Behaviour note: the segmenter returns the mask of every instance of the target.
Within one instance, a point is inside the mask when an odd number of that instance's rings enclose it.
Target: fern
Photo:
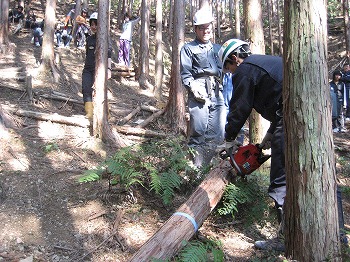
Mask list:
[[[230,183],[231,184],[228,184],[225,190],[223,197],[223,207],[222,207],[218,209],[218,213],[221,215],[226,215],[230,214],[234,217],[234,214],[238,212],[238,205],[247,203],[252,202],[256,199],[256,192],[254,187],[253,189],[252,183],[244,183],[246,184],[241,183],[238,187],[234,184]]]
[[[161,196],[164,204],[168,206],[171,202],[175,193],[174,192],[175,189],[179,189],[179,188],[181,184],[181,180],[177,173],[170,171],[171,172],[161,174],[156,178],[154,182],[151,183],[158,192]],[[160,183],[158,184],[156,186],[156,183]]]
[[[206,245],[201,242],[197,241],[190,241],[192,242],[188,242],[179,255],[180,261],[189,262],[205,262],[208,260],[207,251],[205,246]]]
[[[184,149],[186,143],[178,138],[170,141],[152,141],[136,146],[123,148],[117,151],[114,156],[106,160],[99,168],[102,171],[91,171],[78,180],[81,182],[86,182],[98,180],[102,177],[102,174],[108,174],[109,186],[120,184],[127,189],[136,184],[146,187],[160,196],[164,204],[169,205],[174,197],[176,190],[180,189],[184,181],[183,176],[190,177],[192,171],[194,172],[188,164],[188,160],[186,159],[187,153]]]
[[[194,240],[189,242],[183,241],[184,248],[180,252],[178,256],[180,262],[186,262],[190,261],[197,262],[207,262],[205,261],[224,262],[224,254],[222,250],[222,245],[219,241],[209,238],[203,242]]]
[[[82,183],[85,182],[91,182],[99,180],[101,176],[101,174],[99,170],[88,170],[86,171],[85,171],[83,175],[80,177],[79,177],[78,181]]]

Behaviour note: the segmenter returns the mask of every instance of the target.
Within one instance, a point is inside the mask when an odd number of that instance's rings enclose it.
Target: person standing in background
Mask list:
[[[342,74],[343,74],[339,81],[341,81],[345,83],[346,90],[345,101],[347,106],[346,109],[345,119],[346,121],[350,121],[350,66],[347,62],[345,65],[344,63]]]
[[[130,20],[130,16],[127,12],[124,16],[123,30],[119,41],[118,64],[122,65],[126,65],[124,66],[130,67],[130,52],[132,40],[133,28],[136,23],[140,20],[139,16],[132,20]]]
[[[194,16],[193,21],[196,38],[182,47],[180,53],[180,71],[182,82],[188,93],[188,106],[190,118],[189,125],[189,135],[188,146],[191,150],[193,154],[193,165],[198,168],[209,166],[211,160],[216,153],[216,146],[224,141],[224,129],[226,118],[226,109],[225,107],[222,86],[220,82],[221,78],[222,66],[218,56],[220,45],[212,43],[211,39],[213,35],[213,27],[212,23],[214,19],[210,11],[206,9],[200,9]]]

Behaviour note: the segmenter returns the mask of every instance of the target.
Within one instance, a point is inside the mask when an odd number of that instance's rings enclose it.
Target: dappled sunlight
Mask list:
[[[54,123],[47,121],[40,121],[42,122],[38,122],[38,136],[45,139],[55,139],[64,138],[66,132],[64,126],[59,124]]]
[[[29,169],[30,165],[30,161],[26,155],[17,153],[16,156],[16,158],[8,159],[8,163],[12,170],[17,171],[26,171]]]
[[[147,241],[153,234],[155,232],[151,232],[149,227],[147,226],[143,226],[139,224],[127,224],[129,225],[124,225],[122,230],[120,233],[126,240],[128,244],[133,245],[141,245]]]
[[[0,230],[0,242],[6,243],[10,239],[16,239],[18,245],[23,241],[24,243],[28,241],[35,242],[43,237],[42,234],[41,223],[40,219],[37,215],[31,214],[23,214],[18,210],[12,210],[7,212],[1,212],[0,217],[1,222],[2,226],[6,226],[6,228],[11,228],[11,231],[7,230]]]

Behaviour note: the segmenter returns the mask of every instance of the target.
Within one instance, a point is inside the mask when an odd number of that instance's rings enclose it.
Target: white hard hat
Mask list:
[[[89,20],[97,20],[98,16],[98,14],[99,13],[95,12],[91,14]]]
[[[199,25],[206,24],[210,23],[214,21],[212,14],[209,9],[199,9],[195,14],[193,18],[193,21],[194,25]]]
[[[236,49],[241,46],[245,45],[249,45],[248,43],[238,39],[231,39],[227,41],[226,41],[221,47],[218,54],[223,65],[225,61],[230,53],[231,53]]]

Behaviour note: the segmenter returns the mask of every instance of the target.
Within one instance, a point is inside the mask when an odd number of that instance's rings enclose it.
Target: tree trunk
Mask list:
[[[139,84],[141,88],[146,89],[150,89],[150,91],[153,87],[149,84],[148,80],[149,76],[149,33],[150,15],[149,0],[142,0],[142,4],[141,25],[141,33],[140,50],[142,50],[142,52],[140,52],[140,69]]]
[[[248,0],[243,2],[244,3],[245,21],[246,38],[250,41],[250,47],[253,54],[265,54],[265,50],[264,37],[262,17],[261,4],[261,0]],[[253,110],[249,119],[249,137],[251,143],[260,143],[264,136],[269,126],[269,122],[261,117],[262,116]]]
[[[76,23],[76,19],[81,13],[81,0],[76,0],[75,3],[76,3],[75,12],[75,18],[73,24],[73,26],[72,37],[73,35],[72,42],[75,47],[77,42],[76,35],[77,37],[76,33],[78,28],[78,24]]]
[[[180,57],[179,59],[180,50],[184,43],[184,29],[185,25],[184,0],[178,0],[174,2],[174,10],[177,10],[177,14],[174,18],[173,24],[174,28],[172,52],[172,62],[171,69],[170,86],[168,102],[166,108],[166,116],[169,120],[172,127],[176,130],[181,133],[186,134],[185,106],[184,91],[180,75]]]
[[[280,6],[280,2],[281,1],[277,0],[277,19],[278,27],[279,43],[279,55],[282,55],[283,53],[283,39],[282,28],[280,16],[281,10]]]
[[[109,21],[109,0],[107,1],[99,1],[98,8],[99,12],[98,19],[97,38],[96,51],[95,79],[94,84],[96,92],[95,94],[94,101],[93,128],[93,133],[96,138],[100,138],[102,141],[107,142],[114,144],[118,147],[125,145],[117,133],[113,133],[111,128],[108,122],[108,109],[107,86],[106,80],[107,78],[107,71],[108,51],[109,41],[105,41],[108,39]]]
[[[1,47],[3,46],[7,46],[9,43],[9,35],[8,37],[9,32],[8,27],[9,29],[8,21],[9,5],[9,1],[7,0],[1,0],[0,3],[1,3],[0,18],[0,54],[3,49],[5,53],[5,47]]]
[[[346,49],[346,55],[348,59],[347,63],[348,61],[349,63],[350,53],[350,32],[349,15],[349,0],[343,0],[343,6],[344,24],[345,39]]]
[[[139,250],[131,259],[130,262],[148,261],[152,261],[152,259],[169,259],[177,253],[181,249],[183,241],[187,241],[195,234],[197,230],[215,207],[220,200],[223,194],[229,178],[229,170],[232,168],[227,160],[221,162],[219,166],[212,170],[205,179],[192,194],[190,197],[165,223]]]
[[[284,118],[284,124],[286,132],[285,148],[286,156],[287,192],[285,204],[285,231],[286,257],[300,261],[341,261],[336,190],[336,176],[330,100],[327,66],[327,21],[326,0],[318,1],[306,1],[293,0],[285,1],[284,64],[283,100]]]
[[[60,76],[57,70],[56,66],[54,62],[55,61],[54,48],[54,34],[56,19],[55,12],[56,14],[56,0],[48,0],[46,4],[45,15],[45,21],[43,41],[42,47],[42,51],[41,55],[42,61],[41,65],[39,69],[40,73],[45,74],[52,73],[53,79],[57,84]]]
[[[160,0],[156,0],[156,43],[155,48],[156,52],[155,59],[155,87],[154,94],[159,102],[162,98],[162,91],[163,69],[163,56],[162,51],[163,53],[162,44],[162,1]]]
[[[267,4],[268,20],[269,33],[270,49],[270,54],[272,55],[274,54],[273,39],[273,29],[272,31],[273,25],[272,12],[273,12],[271,0],[267,0]]]
[[[239,0],[236,0],[235,3],[235,34],[236,38],[241,38],[241,34],[240,19],[240,9]]]

